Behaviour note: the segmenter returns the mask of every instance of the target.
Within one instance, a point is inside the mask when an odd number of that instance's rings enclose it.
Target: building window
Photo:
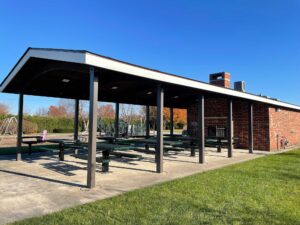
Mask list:
[[[225,127],[217,126],[209,126],[208,129],[208,136],[211,137],[226,137],[226,129]]]
[[[216,130],[216,137],[226,137],[226,128],[224,127],[217,127]]]

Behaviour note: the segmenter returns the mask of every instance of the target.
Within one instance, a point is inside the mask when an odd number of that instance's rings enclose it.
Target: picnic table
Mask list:
[[[37,144],[43,142],[42,138],[43,140],[43,137],[41,136],[22,136],[22,142],[23,144],[27,144],[28,146],[28,154],[31,155],[32,153],[32,146],[33,144]],[[23,139],[27,139],[28,140],[23,140]]]
[[[207,137],[205,140],[205,145],[208,147],[215,147],[217,148],[217,152],[221,152],[222,147],[226,147],[228,146],[228,142],[227,138],[223,137]]]
[[[102,165],[102,172],[108,172],[109,170],[109,168],[110,156],[112,152],[120,151],[124,151],[135,150],[136,147],[135,147],[131,145],[122,145],[110,143],[101,142],[97,142],[96,149],[97,147],[97,152],[102,152],[102,161],[101,159]],[[78,142],[76,143],[75,143],[71,146],[72,148],[83,149],[87,150],[88,148],[88,144],[86,143]],[[75,157],[85,159],[87,159],[86,153],[79,153],[75,154]],[[125,155],[128,157],[130,157],[129,153]]]
[[[64,161],[64,151],[66,146],[69,146],[75,143],[76,141],[69,139],[48,139],[47,142],[52,143],[58,144],[59,148],[59,159],[60,161]]]
[[[173,135],[175,136],[169,136],[163,139],[166,140],[175,141],[179,141],[182,143],[179,145],[177,145],[177,147],[181,147],[185,149],[190,149],[191,153],[190,155],[193,157],[195,156],[195,154],[197,146],[198,139],[194,137],[178,135]]]
[[[143,151],[146,153],[155,153],[148,148],[152,147],[156,149],[157,145],[157,141],[155,137],[150,137],[152,138],[144,138],[124,139],[117,139],[116,138],[115,143],[122,145],[130,145],[138,147],[136,150]],[[182,143],[181,141],[171,140],[164,140],[163,143],[164,152],[173,151],[181,151],[185,150],[182,148]],[[144,147],[145,149],[146,150],[142,150],[140,147]]]
[[[182,145],[182,147],[189,148],[191,149],[191,156],[195,156],[195,152],[197,147],[198,147],[198,139],[194,137],[186,136],[176,136],[170,137],[172,136],[168,137],[167,136],[167,140],[179,140],[183,142]],[[213,147],[217,148],[217,152],[221,153],[222,148],[227,148],[228,146],[228,142],[227,137],[218,137],[212,136],[214,137],[208,136],[206,137],[205,138],[205,146],[208,147]],[[238,142],[238,138],[234,138],[233,143],[237,143]]]
[[[137,144],[145,144],[156,146],[157,142],[158,141],[154,138],[139,138],[135,139],[130,139],[116,140],[116,143]],[[163,143],[164,145],[171,146],[178,145],[182,143],[179,141],[164,140]]]

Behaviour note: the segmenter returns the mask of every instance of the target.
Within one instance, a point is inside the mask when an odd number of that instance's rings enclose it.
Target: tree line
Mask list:
[[[72,132],[74,125],[75,101],[71,100],[59,100],[56,105],[51,105],[47,108],[39,108],[35,113],[31,115],[24,113],[23,120],[24,118],[24,123],[23,127],[24,133],[35,133],[40,132],[43,130],[47,130],[51,133],[65,133]],[[145,124],[146,116],[146,106],[137,106],[124,104],[120,104],[119,116],[121,121],[130,124]],[[98,117],[101,123],[110,124],[114,124],[115,112],[114,104],[106,103],[102,103],[98,106],[97,113]],[[79,129],[84,132],[88,127],[88,101],[80,101],[79,108]],[[182,129],[186,124],[186,110],[182,109],[174,109],[174,129]],[[6,118],[13,116],[10,112],[8,105],[0,103],[0,121]],[[150,129],[156,129],[156,107],[150,107]],[[169,130],[170,124],[170,112],[168,108],[164,108],[164,128]]]

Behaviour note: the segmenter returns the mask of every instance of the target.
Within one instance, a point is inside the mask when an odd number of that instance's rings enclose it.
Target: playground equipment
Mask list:
[[[119,136],[124,136],[128,137],[133,136],[142,136],[146,134],[146,129],[145,124],[141,123],[133,124],[129,124],[123,121],[120,121],[119,124]],[[99,132],[101,136],[114,136],[115,132],[115,127],[114,122],[105,122],[100,120],[98,123],[98,132]]]
[[[0,121],[0,135],[13,135],[17,133],[17,127],[18,122],[16,118],[17,117],[9,117],[11,118],[7,118],[2,121]]]
[[[128,137],[141,136],[145,136],[146,134],[146,128],[145,124],[141,123],[133,124],[129,125],[125,122],[120,120],[119,125],[119,137]],[[99,120],[98,119],[97,133],[98,132],[100,137],[114,137],[115,135],[115,125],[113,121],[106,122]],[[84,132],[80,132],[79,137],[78,137],[81,142],[88,142],[88,131],[82,131]]]
[[[13,135],[17,133],[17,119],[14,117],[9,117],[11,118],[7,118],[1,121],[0,122],[0,136],[11,135]],[[3,137],[0,137],[0,142],[2,142]]]

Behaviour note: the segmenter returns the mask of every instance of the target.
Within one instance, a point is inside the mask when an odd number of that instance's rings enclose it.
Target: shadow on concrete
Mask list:
[[[0,169],[0,172],[21,176],[27,177],[35,179],[37,179],[41,180],[55,183],[62,184],[70,186],[79,187],[87,187],[84,185],[78,184],[64,181],[52,179],[50,178],[42,177],[34,175],[28,174],[12,171]]]
[[[66,176],[75,176],[76,174],[71,172],[74,171],[83,170],[83,168],[81,167],[76,166],[67,164],[59,161],[60,162],[55,162],[45,163],[41,164],[43,167],[52,171],[62,174]]]

